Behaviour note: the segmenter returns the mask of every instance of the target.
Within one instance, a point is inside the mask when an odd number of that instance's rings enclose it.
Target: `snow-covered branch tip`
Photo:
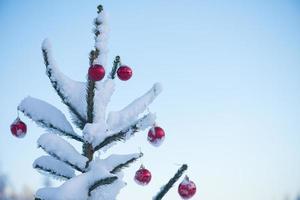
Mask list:
[[[155,114],[149,113],[140,119],[135,122],[134,124],[123,130],[111,135],[107,137],[97,145],[94,147],[94,151],[97,151],[101,149],[106,146],[118,141],[123,141],[129,138],[135,134],[137,132],[141,130],[143,130],[150,126],[152,126],[155,122],[156,117]]]
[[[53,87],[62,101],[68,108],[73,118],[74,122],[78,127],[82,129],[86,123],[85,109],[84,102],[81,102],[82,95],[84,95],[85,91],[85,84],[71,79],[65,75],[60,71],[56,65],[55,61],[52,56],[52,52],[50,42],[46,38],[42,44],[42,50],[44,61],[46,68],[46,73]],[[76,90],[76,92],[73,91]]]
[[[160,191],[157,195],[153,197],[153,200],[161,200],[172,187],[179,179],[188,168],[189,167],[185,164],[183,164],[174,176],[174,177],[171,178],[167,184],[162,187]]]
[[[131,164],[136,161],[143,156],[143,153],[136,153],[138,154],[120,155],[112,155],[105,159],[104,162],[106,166],[107,169],[110,170],[110,173],[115,174],[119,172],[123,169],[127,167]]]
[[[139,156],[139,157],[132,158],[126,162],[124,163],[122,163],[115,167],[115,168],[110,172],[114,174],[119,172],[123,169],[127,167],[132,163],[136,161],[141,157],[143,156],[142,152]]]
[[[108,28],[106,20],[106,14],[104,13],[103,6],[99,5],[97,9],[98,16],[95,18],[94,23],[94,30],[95,45],[95,49],[91,50],[89,58],[90,64],[90,66],[94,64],[96,62],[101,65],[106,66],[107,52],[108,52],[107,47],[107,42],[108,36],[107,31],[108,33]]]
[[[35,160],[32,167],[36,169],[43,174],[48,174],[52,175],[55,179],[60,179],[65,180],[73,178],[75,175],[75,170],[70,167],[64,163],[50,156],[41,156]]]
[[[93,55],[90,59],[90,64],[92,64],[96,63],[101,65],[105,67],[107,64],[107,58],[108,50],[107,46],[108,38],[108,34],[109,30],[107,22],[107,17],[102,5],[97,6],[98,11],[97,12],[98,14],[94,21],[95,29],[94,27],[95,42],[95,46],[94,44],[95,49],[91,55],[93,54]]]
[[[71,167],[81,172],[85,172],[87,165],[89,159],[77,152],[77,151],[72,145],[58,136],[50,133],[46,133],[42,135],[41,135],[38,140],[38,147],[41,147],[43,150],[56,159],[61,161],[65,163]]]
[[[114,60],[112,69],[110,73],[109,78],[114,79],[116,75],[116,73],[121,61],[120,60],[120,56],[116,56],[115,60]]]
[[[35,98],[30,97],[26,97],[28,98],[23,99],[19,105],[18,110],[22,112],[26,116],[34,121],[35,123],[51,132],[66,136],[78,141],[83,142],[84,142],[83,138],[76,134],[71,125],[68,121],[64,114],[59,110],[57,108],[46,102]]]
[[[137,120],[138,116],[145,111],[148,107],[156,98],[161,92],[162,91],[162,87],[160,83],[155,83],[150,90],[140,97],[136,99],[131,103],[121,110],[119,111],[110,112],[108,115],[107,120],[108,129],[111,130],[121,130],[126,127],[133,123],[133,122]]]
[[[48,168],[46,168],[42,166],[37,164],[38,165],[33,166],[35,167],[33,168],[41,171],[46,174],[48,174],[52,176],[56,179],[67,180],[67,179],[71,179],[73,177],[62,174],[58,173],[58,172]]]

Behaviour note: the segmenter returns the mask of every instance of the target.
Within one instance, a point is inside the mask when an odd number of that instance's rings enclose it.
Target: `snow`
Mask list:
[[[68,121],[63,113],[55,107],[48,103],[44,101],[34,98],[30,97],[26,97],[28,98],[23,99],[19,105],[17,109],[23,112],[23,113],[34,121],[39,125],[45,128],[58,133],[58,134],[62,134],[62,133],[50,127],[55,127],[62,131],[66,132],[71,135],[77,136],[79,137],[74,131],[71,125]]]
[[[144,130],[150,126],[153,126],[155,123],[156,118],[156,114],[152,113],[150,113],[146,115],[141,119],[137,122],[137,126],[140,130]]]
[[[39,137],[38,141],[37,141],[39,146],[42,147],[45,151],[51,155],[55,155],[60,158],[58,159],[60,160],[67,163],[67,162],[78,167],[83,170],[86,166],[86,164],[88,160],[89,159],[84,156],[83,156],[70,144],[59,136],[49,133],[45,133]]]
[[[77,81],[71,79],[61,72],[57,66],[55,61],[53,58],[51,45],[48,39],[45,39],[42,44],[42,50],[43,50],[47,52],[49,65],[47,67],[47,71],[51,71],[52,75],[50,79],[57,82],[57,86],[60,92],[64,94],[65,100],[67,102],[73,106],[79,112],[82,117],[86,119],[86,111],[87,105],[86,101],[84,97],[86,96],[86,83]],[[75,115],[71,113],[74,120],[77,119]]]
[[[150,113],[144,116],[140,119],[135,122],[136,126],[137,127],[139,131],[143,131],[147,128],[153,126],[154,123],[155,125],[156,115],[152,113]],[[131,129],[130,128],[126,134],[126,136],[125,140],[127,140],[133,136],[133,130]]]
[[[95,91],[94,104],[94,122],[95,123],[91,124],[90,123],[86,124],[83,130],[83,135],[85,140],[93,144],[97,144],[97,142],[107,136],[107,126],[105,121],[106,113],[107,106],[115,89],[115,84],[113,80],[112,79],[108,79],[101,83],[97,86],[97,87]]]
[[[140,118],[142,119],[137,120],[129,126],[123,129],[122,131],[125,132],[125,136],[124,139],[125,141],[129,139],[134,135],[134,131],[131,126],[136,126],[140,132],[151,126],[155,123],[156,115],[152,113],[150,113]],[[105,132],[105,134],[101,135],[98,136],[97,140],[93,141],[92,145],[95,147],[104,141],[106,138],[115,134],[119,132],[117,132],[108,130],[108,131]],[[115,142],[113,142],[100,149],[104,152],[111,147],[117,143]]]
[[[144,112],[147,108],[154,100],[160,93],[162,89],[161,85],[157,82],[148,92],[139,98],[134,101],[130,104],[121,110],[117,112],[110,112],[107,119],[108,129],[113,130],[121,130],[134,122],[142,112]]]
[[[136,126],[137,127],[139,131],[143,131],[147,128],[153,126],[154,123],[155,125],[156,115],[152,113],[150,113],[146,115],[140,119],[135,122]],[[130,128],[126,134],[125,141],[129,139],[133,136],[133,130]]]
[[[105,11],[101,11],[103,12],[100,12],[95,20],[101,25],[97,26],[96,31],[97,29],[100,33],[97,37],[95,43],[95,48],[99,50],[99,52],[100,52],[98,57],[94,62],[94,64],[99,64],[105,67],[106,65],[107,67],[107,59],[108,49],[107,45],[109,36],[109,29],[107,21],[107,15]]]
[[[109,185],[105,185],[99,188],[91,193],[93,195],[87,200],[116,200],[119,193],[122,188],[126,186],[126,183],[122,180],[124,175],[123,174],[122,172],[115,175],[119,178],[111,184]]]
[[[121,189],[126,186],[126,184],[123,180],[124,174],[121,172],[114,175],[118,177],[118,179],[111,184],[109,185],[105,185],[99,188],[91,193],[93,195],[87,200],[115,200]],[[110,171],[116,166],[129,160],[133,157],[137,155],[138,154],[133,154],[129,155],[114,155],[116,156],[115,158],[121,160],[112,160],[113,157],[102,160],[100,159],[96,159],[93,163],[94,166],[99,166],[103,167],[103,166],[109,171]]]
[[[40,189],[36,192],[36,197],[40,198],[44,200],[79,200],[94,199],[98,198],[89,198],[88,195],[89,188],[97,181],[106,178],[116,176],[109,173],[102,165],[102,161],[94,161],[91,162],[89,171],[73,178],[67,181],[57,188],[53,187],[48,187]],[[102,200],[113,200],[112,195],[115,195],[114,190],[106,191],[108,198]],[[110,189],[118,186],[112,186],[115,184],[110,184]]]
[[[98,144],[97,141],[101,140],[107,136],[105,125],[104,127],[103,124],[99,123],[87,123],[83,129],[84,139],[90,143],[94,146]]]
[[[123,155],[115,154],[111,155],[105,159],[104,158],[103,162],[107,170],[111,171],[117,166],[121,164],[123,164],[132,159],[137,159],[141,157],[141,153],[134,153],[136,154],[131,154]]]
[[[75,176],[75,170],[66,164],[50,156],[41,156],[35,160],[33,164],[33,168],[41,168],[46,170],[50,170],[56,173],[55,174],[59,175],[57,176],[54,176],[58,179],[66,179],[63,177],[67,177],[71,178]],[[41,170],[37,170],[40,172],[44,174],[45,174],[45,172]]]
[[[103,83],[98,84],[96,90],[95,89],[94,106],[94,122],[98,123],[105,124],[106,109],[111,98],[115,90],[115,85],[114,80],[110,79],[106,79]]]

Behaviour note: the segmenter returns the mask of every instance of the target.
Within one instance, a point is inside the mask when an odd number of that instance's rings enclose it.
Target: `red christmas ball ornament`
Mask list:
[[[15,137],[22,138],[26,135],[27,129],[27,128],[26,124],[22,121],[21,121],[19,117],[11,124],[10,128],[11,132]]]
[[[136,172],[134,179],[139,185],[144,185],[142,186],[149,184],[149,181],[150,183],[152,177],[151,172],[142,165],[141,165],[140,169]]]
[[[99,81],[103,79],[105,75],[105,70],[103,66],[98,64],[94,64],[96,65],[92,65],[89,69],[88,72],[88,76],[90,80],[95,81]]]
[[[189,179],[190,178],[186,176],[185,178],[180,184],[178,188],[178,192],[179,194],[182,198],[183,199],[189,199],[193,197],[195,195],[196,191],[196,186],[194,182]]]
[[[129,80],[132,76],[133,73],[131,68],[128,66],[122,65],[124,66],[120,66],[117,71],[117,74],[120,80],[125,81]]]
[[[161,127],[155,126],[151,128],[148,132],[148,140],[152,145],[156,146],[160,146],[163,142],[165,137],[165,133],[163,129]]]

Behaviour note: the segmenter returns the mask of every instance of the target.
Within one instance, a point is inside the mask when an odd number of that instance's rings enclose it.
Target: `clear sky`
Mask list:
[[[88,67],[88,54],[93,45],[92,25],[97,3],[102,3],[109,14],[111,31],[109,47],[111,63],[115,55],[120,55],[124,63],[130,65],[134,71],[134,77],[128,82],[117,81],[117,90],[111,104],[112,111],[121,108],[151,87],[152,83],[159,81],[164,85],[164,92],[150,108],[158,114],[158,124],[165,129],[167,136],[164,144],[159,148],[152,147],[146,140],[146,133],[141,133],[127,143],[116,146],[111,152],[131,153],[138,151],[139,145],[145,154],[142,162],[153,172],[153,181],[149,186],[141,187],[131,180],[140,163],[135,164],[125,172],[128,185],[120,194],[119,199],[150,199],[178,168],[177,164],[186,163],[190,165],[188,175],[197,183],[198,193],[194,200],[279,200],[288,196],[293,197],[300,192],[300,15],[300,3],[296,0],[248,0],[217,1],[199,0],[105,1],[15,0],[0,0],[0,114],[0,160],[3,171],[7,172],[18,189],[26,184],[35,189],[41,184],[41,175],[31,168],[33,160],[44,153],[36,147],[36,140],[44,131],[22,115],[21,117],[28,125],[28,135],[23,139],[17,139],[10,135],[9,126],[16,117],[16,108],[20,100],[28,95],[43,99],[66,111],[53,90],[46,76],[40,49],[41,42],[47,36],[52,42],[54,54],[63,72],[77,80],[84,80]],[[171,200],[180,199],[174,187],[164,199]]]

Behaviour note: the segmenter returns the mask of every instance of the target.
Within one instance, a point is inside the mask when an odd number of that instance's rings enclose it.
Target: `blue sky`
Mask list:
[[[115,147],[111,152],[131,153],[137,151],[140,145],[145,155],[143,162],[153,173],[154,180],[148,187],[140,187],[133,182],[132,178],[139,162],[125,172],[128,185],[121,193],[119,199],[149,198],[171,177],[178,167],[175,163],[186,163],[190,165],[188,174],[198,185],[198,195],[193,199],[220,200],[280,200],[287,196],[294,196],[300,192],[300,59],[300,4],[297,0],[249,1],[235,0],[223,1],[167,0],[137,1],[61,1],[55,0],[33,1],[0,0],[0,89],[2,94],[0,100],[1,109],[0,128],[0,160],[3,171],[7,172],[18,189],[26,184],[35,189],[41,184],[41,176],[31,168],[32,161],[44,152],[36,148],[36,140],[43,131],[25,117],[21,116],[28,125],[28,135],[23,139],[16,139],[10,135],[9,126],[16,116],[16,107],[21,99],[29,95],[43,99],[66,111],[51,87],[46,76],[40,49],[41,42],[46,36],[51,40],[55,57],[63,72],[77,80],[84,80],[88,66],[88,54],[93,45],[92,24],[97,4],[102,3],[109,14],[111,31],[109,47],[111,63],[115,55],[120,55],[123,61],[134,69],[134,76],[129,82],[117,82],[117,90],[111,104],[111,109],[115,110],[125,105],[148,89],[155,82],[160,81],[164,87],[163,93],[150,108],[158,114],[158,122],[166,131],[167,137],[164,144],[159,148],[154,148],[147,143],[145,133],[139,134],[129,142]],[[175,188],[167,194],[166,199],[179,199]]]

